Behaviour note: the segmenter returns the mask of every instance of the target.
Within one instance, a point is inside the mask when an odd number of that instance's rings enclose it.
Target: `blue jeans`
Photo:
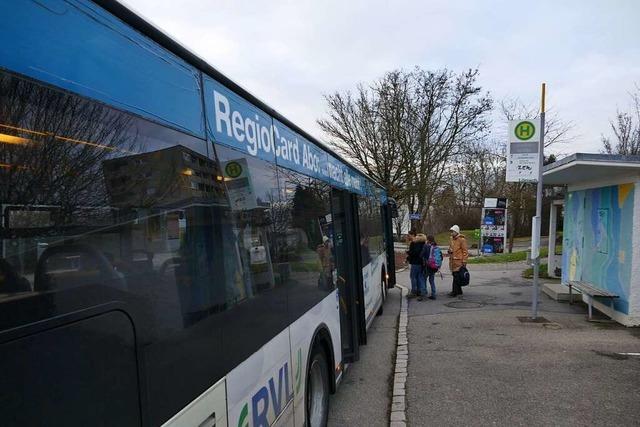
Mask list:
[[[418,265],[412,264],[410,272],[411,286],[411,291],[415,294],[419,294],[424,295],[426,292],[426,286],[424,274],[422,265]]]
[[[426,272],[427,277],[430,285],[431,291],[431,296],[435,297],[436,295],[435,277],[436,271],[431,270],[427,269]],[[426,292],[426,282],[425,284],[425,294]]]

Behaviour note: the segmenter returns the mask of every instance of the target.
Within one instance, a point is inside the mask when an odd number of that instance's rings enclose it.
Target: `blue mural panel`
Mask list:
[[[565,209],[563,237],[563,251],[562,274],[563,282],[572,281],[582,281],[583,238],[584,201],[585,191],[575,191],[569,192],[565,201]]]
[[[204,129],[200,90],[200,74],[197,70],[91,2],[82,0],[51,0],[45,1],[3,0],[0,5],[0,13],[4,18],[0,27],[0,67],[106,103],[194,134],[203,137]]]
[[[621,296],[615,301],[615,310],[628,314],[629,306],[632,254],[633,211],[635,192],[635,184],[625,184],[588,190],[569,192],[565,205],[563,264],[563,281],[574,280],[582,280]]]

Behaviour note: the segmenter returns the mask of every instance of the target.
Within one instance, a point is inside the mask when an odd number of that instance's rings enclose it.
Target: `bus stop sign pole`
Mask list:
[[[539,158],[536,203],[536,217],[533,222],[532,255],[535,255],[534,262],[533,289],[531,313],[533,320],[537,319],[538,313],[539,280],[540,266],[540,239],[543,193],[543,176],[544,154],[545,115],[545,106],[546,84],[542,83],[541,109],[540,118],[540,135]]]

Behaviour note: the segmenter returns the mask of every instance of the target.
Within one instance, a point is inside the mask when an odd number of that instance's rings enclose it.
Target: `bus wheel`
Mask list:
[[[307,374],[306,395],[306,417],[307,419],[306,426],[311,427],[326,427],[328,420],[329,398],[329,378],[326,358],[323,351],[316,346],[313,350],[313,354],[310,360]]]

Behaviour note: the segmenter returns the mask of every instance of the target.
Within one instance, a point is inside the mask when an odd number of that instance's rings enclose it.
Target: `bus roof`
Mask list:
[[[225,75],[164,31],[130,6],[119,0],[91,0],[95,3],[147,37],[193,66],[210,76],[229,89],[242,97],[304,137],[316,144],[321,148],[354,169],[381,189],[386,190],[379,182],[353,165],[325,144],[288,119],[273,108]]]

